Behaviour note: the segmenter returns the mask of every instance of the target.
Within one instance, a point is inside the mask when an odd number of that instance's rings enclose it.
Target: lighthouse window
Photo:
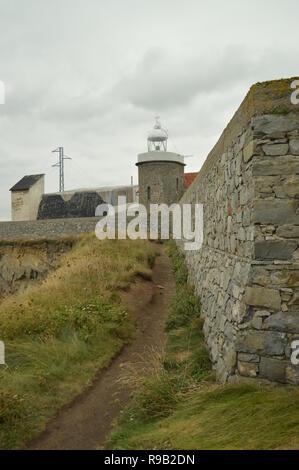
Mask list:
[[[178,192],[179,188],[179,180],[180,179],[176,178],[176,189]]]
[[[147,199],[150,200],[151,200],[151,189],[148,185],[147,190]]]

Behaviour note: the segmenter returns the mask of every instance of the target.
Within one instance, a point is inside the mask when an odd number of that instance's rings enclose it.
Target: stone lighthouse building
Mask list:
[[[147,141],[148,147],[148,151],[138,155],[138,162],[135,164],[138,166],[139,186],[139,203],[147,206],[150,204],[159,204],[164,203],[168,205],[179,201],[183,194],[184,190],[184,157],[176,153],[170,152],[167,149],[168,134],[166,130],[162,128],[158,117],[156,121],[154,128],[149,134]]]

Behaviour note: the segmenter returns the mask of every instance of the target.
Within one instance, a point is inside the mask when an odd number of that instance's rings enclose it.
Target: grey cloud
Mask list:
[[[194,50],[192,56],[189,51],[186,55],[156,48],[146,52],[133,73],[118,84],[116,88],[117,92],[123,99],[127,99],[135,106],[151,110],[165,110],[189,105],[198,96],[208,97],[229,91],[232,87],[244,84],[248,86],[258,80],[276,78],[275,70],[280,70],[282,65],[291,63],[295,54],[294,45],[286,52],[278,48],[270,47],[262,51],[255,51],[252,47],[236,45],[231,45],[224,48],[210,48],[208,53],[197,54]]]
[[[152,110],[174,108],[187,105],[197,96],[222,91],[248,76],[248,70],[250,66],[246,60],[246,53],[242,47],[230,47],[221,52],[214,51],[213,57],[195,54],[191,57],[178,54],[173,57],[173,52],[157,49],[151,50],[146,53],[133,74],[118,85],[117,89],[120,95],[127,99],[136,106]]]
[[[10,218],[9,187],[25,174],[46,172],[46,191],[57,190],[57,170],[50,167],[54,160],[50,150],[62,144],[73,158],[66,166],[66,188],[127,183],[132,175],[137,176],[135,164],[137,153],[146,149],[146,137],[155,113],[159,113],[170,134],[170,148],[195,157],[187,161],[190,171],[198,169],[252,84],[257,81],[297,75],[298,14],[299,6],[298,1],[277,2],[270,15],[268,3],[255,0],[245,2],[214,0],[213,4],[200,0],[188,0],[188,5],[178,0],[127,0],[123,2],[116,0],[54,0],[48,2],[37,0],[0,0],[0,80],[4,80],[7,86],[7,104],[0,107],[0,218]]]

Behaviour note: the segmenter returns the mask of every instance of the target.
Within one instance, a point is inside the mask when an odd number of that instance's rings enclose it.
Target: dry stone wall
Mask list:
[[[139,202],[147,207],[150,203],[154,204],[158,204],[162,201],[166,204],[171,204],[178,201],[181,197],[184,191],[184,167],[182,164],[174,162],[152,161],[153,162],[139,163],[138,165],[139,181]],[[150,199],[147,197],[149,196],[148,191],[150,191]]]
[[[90,218],[56,219],[43,220],[19,222],[0,222],[0,240],[10,240],[50,238],[55,238],[53,239],[69,236],[78,235],[84,233],[94,232],[97,222],[101,218],[91,217]]]
[[[245,375],[255,376],[284,383],[299,384],[299,367],[292,365],[290,358],[292,341],[299,338],[299,250],[298,246],[299,236],[299,115],[293,114],[280,115],[267,115],[254,117],[251,122],[253,138],[251,143],[252,167],[252,178],[254,190],[254,198],[252,216],[252,222],[254,229],[254,251],[251,269],[250,286],[247,287],[244,300],[249,312],[247,328],[237,339],[238,363],[239,372]]]
[[[292,341],[299,338],[299,121],[298,108],[290,103],[291,80],[261,83],[253,87],[207,159],[195,181],[182,198],[181,203],[204,203],[204,242],[201,250],[194,252],[186,252],[186,259],[189,270],[189,281],[195,285],[196,292],[201,298],[205,338],[218,379],[223,382],[244,378],[257,378],[269,381],[299,384],[299,366],[292,365],[290,358]]]

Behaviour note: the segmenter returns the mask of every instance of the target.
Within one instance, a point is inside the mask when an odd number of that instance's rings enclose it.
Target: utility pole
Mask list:
[[[59,153],[59,161],[55,164],[51,166],[54,167],[59,167],[59,192],[64,192],[64,160],[71,160],[71,157],[64,155],[64,148],[62,147],[60,147],[55,150],[51,152],[54,153]]]
[[[131,183],[132,197],[132,203],[136,202],[134,200],[134,185],[133,176],[131,176]]]

